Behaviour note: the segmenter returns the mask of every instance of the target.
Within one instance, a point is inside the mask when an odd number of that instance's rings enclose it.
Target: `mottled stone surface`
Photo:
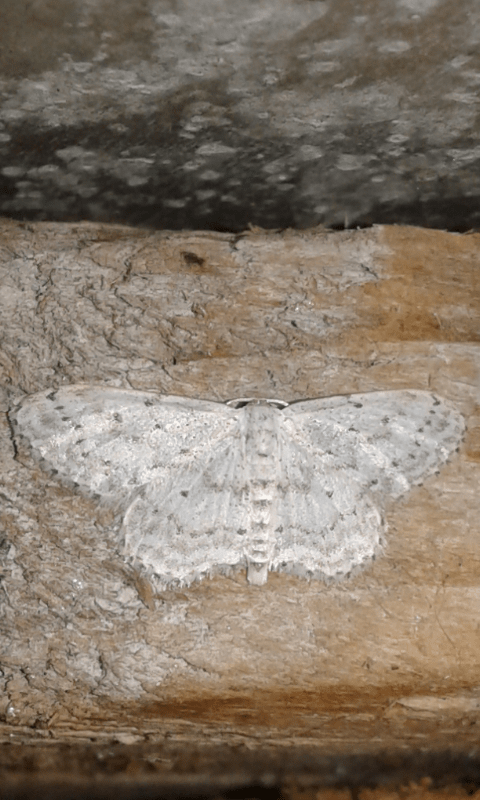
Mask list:
[[[403,222],[460,230],[478,226],[480,211],[478,92],[480,81],[480,11],[476,0],[458,0],[454,7],[444,0],[380,0],[358,4],[355,0],[242,0],[231,4],[216,0],[113,0],[23,1],[2,4],[2,49],[0,57],[0,212],[22,219],[99,220],[170,229],[190,228],[241,231],[251,222],[267,228],[323,224],[342,228],[381,222]]]

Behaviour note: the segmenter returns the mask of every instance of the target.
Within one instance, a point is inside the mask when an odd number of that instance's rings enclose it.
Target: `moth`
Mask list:
[[[155,574],[161,587],[182,586],[211,575],[246,568],[249,584],[264,585],[271,569],[311,578],[341,578],[381,553],[385,528],[384,509],[387,499],[400,497],[426,476],[436,471],[459,445],[464,429],[463,417],[444,401],[426,391],[400,390],[337,396],[289,403],[279,400],[246,398],[222,403],[105,386],[74,385],[25,397],[9,414],[18,448],[26,444],[40,465],[67,485],[122,510],[121,540],[125,557]]]

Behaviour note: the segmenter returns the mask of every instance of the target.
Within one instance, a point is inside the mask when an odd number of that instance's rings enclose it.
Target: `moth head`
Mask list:
[[[279,409],[283,409],[289,405],[289,403],[285,401],[267,398],[238,398],[236,399],[232,399],[225,402],[226,405],[235,409],[241,409],[248,405],[268,405],[273,406]]]

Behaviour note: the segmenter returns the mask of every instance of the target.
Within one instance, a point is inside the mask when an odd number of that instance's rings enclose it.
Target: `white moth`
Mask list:
[[[459,444],[464,428],[463,418],[443,401],[424,391],[387,391],[294,402],[248,399],[219,403],[109,387],[76,385],[25,397],[9,415],[18,445],[26,441],[41,465],[65,483],[123,509],[122,537],[125,556],[156,574],[161,586],[186,585],[205,576],[245,567],[250,584],[265,584],[270,569],[315,578],[340,578],[371,559],[381,550],[383,529],[382,509],[387,498],[397,498],[438,468]]]

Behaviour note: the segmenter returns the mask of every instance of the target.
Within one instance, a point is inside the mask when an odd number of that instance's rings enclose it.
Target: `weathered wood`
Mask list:
[[[6,415],[2,421],[2,502],[4,594],[2,600],[2,733],[28,735],[32,725],[45,726],[61,741],[110,734],[133,742],[170,733],[179,740],[205,736],[224,745],[260,735],[272,743],[314,742],[332,747],[332,736],[376,748],[406,737],[423,736],[431,725],[446,735],[452,720],[477,718],[480,591],[479,241],[480,236],[391,227],[339,233],[321,230],[275,233],[254,230],[239,236],[208,233],[155,233],[104,225],[22,224],[3,220],[1,233],[0,374],[4,410],[23,393],[78,382],[109,384],[217,400],[238,396],[272,396],[287,400],[395,388],[430,389],[454,404],[467,420],[467,439],[448,465],[387,510],[389,529],[386,551],[374,564],[350,579],[330,585],[272,573],[264,587],[248,586],[244,574],[206,580],[189,588],[155,595],[148,581],[131,570],[121,556],[109,513],[34,468],[16,460]]]

